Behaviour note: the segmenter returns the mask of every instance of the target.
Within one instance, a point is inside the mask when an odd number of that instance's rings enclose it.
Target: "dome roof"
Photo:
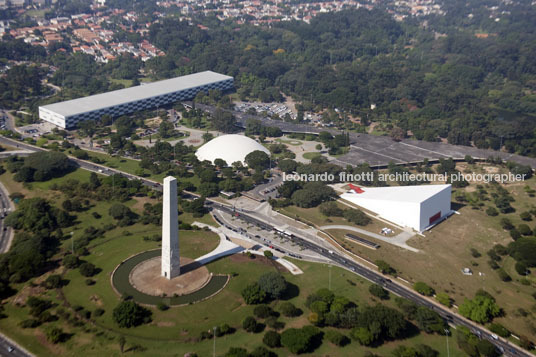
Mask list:
[[[254,151],[262,151],[269,155],[270,155],[270,151],[254,140],[244,135],[230,134],[220,136],[213,139],[202,146],[196,151],[197,158],[201,161],[207,160],[213,163],[217,158],[222,159],[229,165],[237,161],[239,161],[245,165],[245,157],[250,153]]]

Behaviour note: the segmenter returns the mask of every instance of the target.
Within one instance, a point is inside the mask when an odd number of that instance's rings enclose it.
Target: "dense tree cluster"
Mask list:
[[[62,153],[53,151],[42,151],[34,153],[23,159],[18,159],[14,156],[8,160],[7,167],[10,172],[14,173],[14,180],[21,182],[45,181],[55,177],[60,177],[72,169],[71,165],[66,155]]]
[[[49,260],[57,250],[60,239],[64,238],[61,229],[72,225],[72,218],[66,212],[52,206],[45,200],[41,198],[22,199],[16,211],[10,214],[5,220],[5,224],[18,230],[11,248],[9,252],[0,256],[0,295],[10,292],[9,282],[18,283],[26,280],[43,272]]]
[[[498,316],[502,314],[502,309],[497,305],[494,298],[489,294],[483,290],[479,290],[473,299],[465,299],[463,303],[459,307],[459,313],[463,316],[476,322],[481,323],[485,323],[490,322],[493,318]]]
[[[122,301],[114,308],[113,313],[113,320],[117,323],[119,327],[126,328],[135,327],[140,325],[151,321],[151,311],[139,305],[133,301]]]
[[[287,282],[281,274],[274,272],[269,272],[260,276],[257,282],[250,284],[242,290],[241,294],[247,304],[259,304],[269,300],[276,300],[282,297],[287,289]]]

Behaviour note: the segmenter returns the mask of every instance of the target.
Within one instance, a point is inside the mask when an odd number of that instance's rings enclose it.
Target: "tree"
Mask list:
[[[269,250],[265,250],[264,252],[264,256],[269,259],[272,259],[273,257],[273,253]]]
[[[459,313],[463,316],[469,319],[479,323],[486,323],[490,321],[495,317],[500,315],[501,311],[500,307],[496,304],[494,299],[490,296],[478,295],[471,299],[465,299],[463,303],[459,307]]]
[[[246,156],[244,160],[248,167],[252,168],[259,171],[268,168],[270,161],[270,157],[264,151],[256,150],[246,155]]]
[[[515,227],[509,219],[505,217],[502,217],[500,221],[501,227],[506,230],[511,230],[515,228]]]
[[[314,326],[306,326],[300,329],[290,328],[284,331],[281,335],[281,344],[295,354],[299,354],[312,351],[315,346],[313,342],[316,339],[321,335],[320,331]]]
[[[436,300],[443,305],[448,306],[446,307],[451,307],[452,303],[452,301],[448,294],[444,292],[441,292],[436,294]]]
[[[299,207],[307,208],[314,207],[325,201],[331,200],[336,197],[335,191],[324,183],[319,181],[309,182],[304,185],[303,188],[296,191],[292,194],[292,202]]]
[[[527,265],[523,262],[518,261],[517,263],[516,261],[515,268],[516,272],[520,275],[527,275],[528,271],[528,269]]]
[[[279,309],[282,314],[287,317],[295,317],[300,315],[301,314],[301,310],[295,306],[295,305],[290,302],[286,301],[287,302],[283,302],[280,306]]]
[[[213,134],[207,131],[208,132],[205,132],[202,136],[203,140],[205,143],[213,139]],[[218,164],[217,166],[219,166]]]
[[[357,327],[353,329],[352,328],[351,334],[352,338],[353,338],[360,344],[365,346],[369,346],[373,343],[375,339],[374,335],[370,332],[368,328],[362,327]]]
[[[364,226],[368,225],[371,221],[370,217],[369,217],[362,211],[358,209],[357,209],[349,208],[351,209],[346,209],[343,214],[345,219],[352,223],[362,226]]]
[[[275,331],[271,330],[266,332],[263,338],[263,343],[272,348],[280,347],[281,345],[281,335]]]
[[[217,167],[221,168],[225,168],[227,166],[227,162],[226,164],[225,160],[221,159],[222,158],[218,158],[214,160],[214,165]]]
[[[258,284],[261,290],[263,290],[269,298],[274,299],[279,299],[286,290],[287,288],[287,283],[285,279],[281,274],[274,272],[270,272],[264,274],[259,277]]]
[[[528,225],[524,224],[520,224],[517,228],[517,230],[520,234],[524,236],[528,236],[532,235],[532,231]]]
[[[246,331],[251,333],[253,332],[257,332],[258,326],[257,322],[254,317],[250,316],[247,316],[243,321],[242,326]]]
[[[486,210],[486,214],[489,216],[497,216],[499,214],[496,208],[492,207],[488,207]]]
[[[418,353],[415,348],[411,347],[403,346],[399,346],[393,351],[392,356],[395,357],[419,357]]]
[[[416,315],[416,321],[419,328],[427,333],[436,333],[443,334],[445,329],[447,326],[445,322],[441,316],[434,311],[424,306],[420,306],[417,310]]]
[[[79,268],[80,274],[86,277],[90,277],[96,274],[97,272],[97,268],[92,263],[87,262],[83,263],[79,266]]]
[[[235,129],[236,119],[233,114],[227,111],[222,110],[221,108],[217,108],[215,112],[213,113],[212,118],[212,126],[214,130],[221,131],[225,133],[232,133]]]
[[[114,308],[113,313],[113,321],[123,328],[129,328],[138,326],[144,323],[147,323],[151,321],[151,311],[139,305],[132,301],[122,301]]]
[[[349,338],[344,335],[334,330],[328,330],[325,334],[325,338],[330,342],[335,345],[341,347],[349,343]]]
[[[414,285],[414,289],[421,294],[426,296],[430,296],[434,295],[435,292],[434,289],[425,283],[423,282],[416,282]]]
[[[46,336],[48,341],[54,344],[56,344],[62,341],[65,335],[62,329],[57,327],[53,327],[46,329]]]
[[[323,202],[319,207],[320,211],[324,216],[331,217],[331,216],[340,217],[344,214],[344,210],[339,207],[336,203],[332,201],[327,201],[329,202]]]
[[[61,287],[62,283],[61,275],[55,274],[51,274],[53,275],[49,275],[45,281],[43,282],[43,286],[44,286],[48,289],[55,289]]]
[[[225,355],[225,357],[249,357],[246,349],[237,347],[230,347],[228,351]]]
[[[492,323],[489,327],[490,331],[491,331],[504,338],[506,338],[510,336],[511,332],[502,325],[498,323]]]
[[[258,283],[254,283],[247,286],[242,290],[241,294],[244,299],[245,303],[249,305],[254,304],[258,304],[264,302],[266,298],[266,293],[265,291],[261,289],[260,285]]]
[[[168,138],[174,135],[174,125],[170,122],[166,120],[162,120],[159,126],[159,134],[161,138]]]
[[[273,314],[273,310],[268,305],[264,304],[256,305],[253,311],[254,315],[258,318],[266,318],[272,315]]]
[[[251,357],[277,357],[277,354],[267,349],[266,347],[262,346],[258,346],[248,355]]]
[[[122,204],[118,203],[114,203],[109,209],[109,215],[113,218],[117,220],[123,219],[123,218],[127,217],[131,217],[133,216],[133,212],[126,206]]]
[[[215,196],[219,193],[219,189],[218,184],[211,182],[204,182],[199,185],[198,193],[200,194],[204,197],[211,197]]]
[[[86,151],[79,149],[75,150],[74,150],[72,154],[74,154],[72,155],[78,159],[87,160],[89,157],[88,153]]]
[[[396,274],[396,270],[393,268],[386,262],[382,260],[376,260],[375,263],[377,266],[379,271],[383,274],[395,275]]]
[[[371,284],[369,287],[369,292],[373,295],[383,300],[388,299],[389,299],[389,292],[383,288],[383,287],[377,284]]]
[[[398,142],[403,140],[406,136],[406,131],[398,127],[395,127],[391,130],[390,135],[393,140]]]
[[[61,177],[71,169],[71,165],[67,156],[61,152],[53,151],[41,151],[39,152],[33,153],[24,159],[23,169],[27,170],[23,181],[22,176],[20,181],[28,182],[35,181],[45,181],[55,177]],[[26,175],[29,172],[33,172],[33,176],[31,178]]]
[[[284,172],[288,174],[294,172],[296,169],[298,165],[296,161],[289,159],[282,159],[284,160],[279,160],[278,165],[280,169]]]
[[[79,266],[80,262],[78,257],[74,255],[68,254],[70,255],[66,255],[63,260],[63,264],[66,268],[71,269],[77,268]]]
[[[525,212],[520,213],[520,218],[524,221],[530,221],[532,220],[532,216],[530,212],[525,211]]]
[[[96,188],[100,187],[101,183],[96,173],[95,172],[91,172],[89,182],[92,189],[96,189]]]

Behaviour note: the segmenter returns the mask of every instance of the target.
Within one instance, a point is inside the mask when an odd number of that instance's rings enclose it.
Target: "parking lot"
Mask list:
[[[51,133],[56,126],[50,123],[46,122],[42,122],[38,123],[30,124],[29,125],[18,127],[18,130],[24,138],[29,137],[37,138],[43,135]]]
[[[288,114],[294,121],[296,118],[296,114],[289,108],[285,104],[277,103],[269,103],[247,102],[237,102],[235,106],[235,110],[246,113],[252,108],[259,114],[262,113],[267,113],[267,115],[271,116],[275,114],[282,118]]]

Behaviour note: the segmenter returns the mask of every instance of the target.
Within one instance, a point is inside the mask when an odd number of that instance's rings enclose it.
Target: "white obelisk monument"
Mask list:
[[[164,278],[171,279],[180,275],[179,241],[178,236],[178,214],[177,191],[177,179],[171,176],[169,176],[164,179],[163,190],[163,205],[162,228],[162,245],[161,268],[161,273]]]

